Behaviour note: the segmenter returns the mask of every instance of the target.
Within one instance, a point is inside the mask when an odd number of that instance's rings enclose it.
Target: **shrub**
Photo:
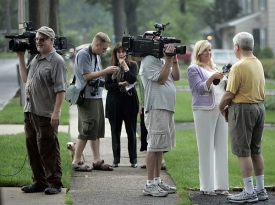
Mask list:
[[[268,79],[275,79],[275,59],[273,58],[274,59],[268,58],[270,59],[260,59],[261,62],[263,66],[264,70],[265,77]]]
[[[275,96],[270,96],[266,95],[264,103],[266,110],[275,110]]]
[[[259,56],[260,59],[265,58],[274,58],[274,53],[272,49],[269,47],[267,46],[265,47],[260,51]]]

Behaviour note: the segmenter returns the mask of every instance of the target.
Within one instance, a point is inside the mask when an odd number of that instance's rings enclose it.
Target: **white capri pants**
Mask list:
[[[220,112],[217,105],[211,110],[202,110],[198,109],[193,111],[195,126],[197,143],[199,158],[199,168],[200,190],[202,191],[229,190],[228,173],[228,124]]]

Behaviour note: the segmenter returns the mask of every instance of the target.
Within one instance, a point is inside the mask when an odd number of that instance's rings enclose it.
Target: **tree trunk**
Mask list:
[[[41,27],[40,18],[40,0],[29,0],[29,22],[30,20],[33,24],[33,27],[35,30]]]
[[[114,23],[115,39],[115,43],[122,41],[124,26],[124,0],[112,0],[113,18]]]
[[[49,18],[50,16],[49,21],[49,27],[50,27],[54,30],[56,34],[59,34],[60,32],[60,30],[58,22],[59,22],[58,19],[58,8],[59,0],[50,0],[50,7]]]
[[[10,0],[5,0],[5,26],[7,30],[6,33],[10,33],[11,31],[11,20],[10,5]]]
[[[137,18],[136,9],[138,5],[139,1],[135,0],[127,0],[127,4],[125,4],[126,23],[128,29],[129,35],[133,36],[137,36],[138,35],[138,31],[137,26],[138,28],[137,22]]]

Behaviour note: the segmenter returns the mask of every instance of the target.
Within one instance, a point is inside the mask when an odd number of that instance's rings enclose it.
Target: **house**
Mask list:
[[[222,33],[222,49],[233,49],[233,44],[232,40],[235,34],[242,32],[247,32],[251,33],[254,37],[254,42],[255,46],[259,46],[261,49],[267,46],[269,46],[275,54],[275,0],[240,0],[239,5],[242,9],[237,19],[236,19],[217,25],[217,29],[221,29]]]

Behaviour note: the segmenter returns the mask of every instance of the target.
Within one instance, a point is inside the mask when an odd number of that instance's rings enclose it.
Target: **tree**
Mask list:
[[[221,48],[222,46],[221,34],[221,30],[216,29],[216,24],[219,24],[224,23],[237,17],[237,16],[241,10],[239,6],[239,0],[225,0],[221,1],[219,0],[215,0],[215,2],[209,5],[203,12],[203,18],[207,25],[212,29],[217,48]]]
[[[113,15],[113,23],[114,27],[115,39],[116,42],[121,41],[124,32],[128,29],[128,32],[132,35],[137,35],[138,33],[137,18],[137,14],[136,9],[141,0],[137,1],[137,0],[87,0],[87,2],[91,4],[99,3],[103,5],[107,11],[111,11]],[[126,18],[126,26],[124,26],[125,24],[125,16]]]

